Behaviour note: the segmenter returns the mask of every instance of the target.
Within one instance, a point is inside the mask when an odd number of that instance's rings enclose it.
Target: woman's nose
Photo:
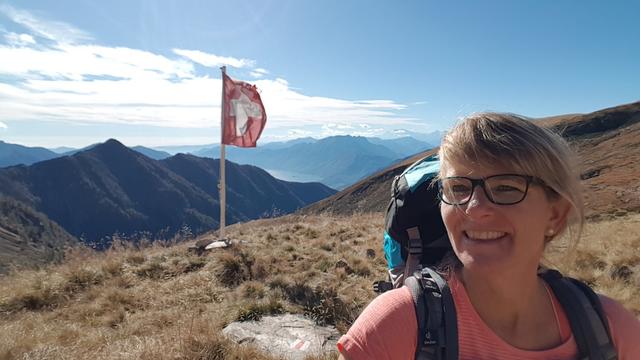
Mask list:
[[[473,217],[481,217],[485,216],[490,215],[493,210],[493,203],[489,199],[486,194],[482,186],[477,186],[474,191],[469,201],[466,205],[465,212],[468,216]]]

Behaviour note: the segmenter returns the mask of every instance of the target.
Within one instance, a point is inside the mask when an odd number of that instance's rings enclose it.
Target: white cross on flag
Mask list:
[[[223,124],[222,143],[228,145],[233,145],[241,147],[255,147],[258,139],[266,123],[266,114],[265,109],[258,92],[256,86],[240,81],[235,81],[223,73],[224,89],[224,115]]]

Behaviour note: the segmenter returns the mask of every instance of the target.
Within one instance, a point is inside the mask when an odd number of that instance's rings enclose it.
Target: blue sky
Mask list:
[[[219,142],[220,90],[220,65],[227,65],[229,76],[257,84],[262,94],[269,120],[260,142],[284,140],[305,136],[322,137],[340,134],[390,137],[400,129],[422,132],[448,129],[458,118],[473,112],[489,110],[514,112],[533,117],[589,112],[611,106],[640,100],[640,29],[637,25],[638,1],[343,1],[234,1],[176,0],[154,1],[118,0],[0,1],[0,140],[32,146],[83,146],[113,137],[128,145],[160,146]]]

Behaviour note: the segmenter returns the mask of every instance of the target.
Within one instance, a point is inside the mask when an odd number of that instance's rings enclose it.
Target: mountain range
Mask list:
[[[75,154],[40,162],[29,166],[21,165],[0,169],[0,192],[46,215],[71,234],[98,247],[107,246],[112,235],[117,234],[134,237],[169,238],[186,225],[194,234],[219,227],[219,197],[217,187],[220,165],[218,160],[200,158],[192,155],[180,154],[161,160],[155,160],[130,149],[113,139]],[[260,168],[226,162],[227,193],[227,223],[242,221],[288,213],[335,193],[333,189],[318,183],[296,183],[277,180]]]
[[[303,181],[317,181],[337,189],[342,189],[369,175],[390,165],[406,157],[433,147],[431,144],[408,137],[393,139],[383,139],[352,136],[334,136],[321,139],[304,138],[285,143],[273,143],[255,148],[246,148],[226,147],[225,152],[227,158],[235,162],[254,165],[263,168],[278,177]],[[219,145],[194,152],[197,156],[212,157],[219,157],[220,150]]]
[[[95,242],[98,247],[107,246],[109,238],[116,233],[135,239],[136,234],[149,237],[168,237],[186,226],[195,233],[217,228],[219,215],[217,181],[220,164],[218,160],[187,154],[180,154],[156,160],[126,147],[113,139],[73,154],[32,164],[0,168],[0,266],[0,273],[6,271],[9,260],[35,265],[59,259],[62,255],[61,249],[82,242]],[[558,116],[536,120],[541,124],[563,135],[578,153],[587,218],[598,219],[640,211],[640,188],[637,184],[640,162],[640,101],[590,113]],[[319,183],[296,183],[279,180],[257,167],[227,162],[227,218],[229,223],[298,211],[302,216],[328,212],[345,215],[361,212],[384,211],[388,203],[391,180],[413,162],[437,151],[433,149],[409,156],[348,187],[339,193]],[[355,155],[364,147],[372,158],[384,158],[385,146],[370,139],[345,137],[322,139],[298,139],[294,144],[278,143],[264,147],[264,152],[273,155],[284,149],[293,149],[309,159],[306,164],[296,163],[294,159],[284,159],[308,171],[316,167],[328,172],[332,167],[325,164],[312,145],[323,143],[336,153],[326,152],[325,157],[337,156],[348,162],[356,157],[342,156],[347,150],[341,142],[349,143]],[[399,151],[410,151],[410,146],[402,150],[402,145],[394,145]],[[338,162],[333,162],[334,168],[342,165]]]
[[[574,114],[537,119],[540,124],[562,135],[578,154],[586,214],[588,219],[597,219],[602,217],[623,215],[627,213],[640,211],[640,186],[637,181],[640,170],[640,101],[605,109],[586,114]],[[346,215],[361,212],[374,212],[385,211],[389,201],[389,193],[393,179],[414,162],[421,158],[436,153],[437,148],[412,156],[368,177],[336,194],[300,210],[302,214],[332,213]]]
[[[226,159],[237,163],[253,165],[263,168],[276,177],[284,180],[304,182],[316,181],[337,189],[343,188],[401,159],[434,146],[410,136],[386,139],[345,136],[335,136],[321,139],[301,138],[288,141],[267,143],[254,148],[239,148],[230,146],[226,147]],[[95,144],[79,149],[69,150],[60,154],[41,148],[30,148],[19,145],[5,144],[0,149],[0,160],[4,159],[0,167],[21,164],[30,164],[43,160],[64,156],[69,156],[81,151],[91,149]],[[156,149],[139,146],[130,148],[153,159],[160,160],[170,157],[170,152],[184,152],[203,157],[220,158],[220,145],[200,146],[164,147]],[[437,133],[432,133],[430,137],[435,138]]]

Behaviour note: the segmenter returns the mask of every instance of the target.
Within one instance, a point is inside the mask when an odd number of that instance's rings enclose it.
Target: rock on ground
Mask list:
[[[299,315],[286,314],[278,316],[265,316],[259,321],[233,322],[223,329],[223,334],[237,343],[250,343],[262,350],[271,354],[293,360],[303,360],[307,355],[320,354],[336,350],[336,345],[340,335],[334,327],[322,327],[317,325],[311,320]]]

